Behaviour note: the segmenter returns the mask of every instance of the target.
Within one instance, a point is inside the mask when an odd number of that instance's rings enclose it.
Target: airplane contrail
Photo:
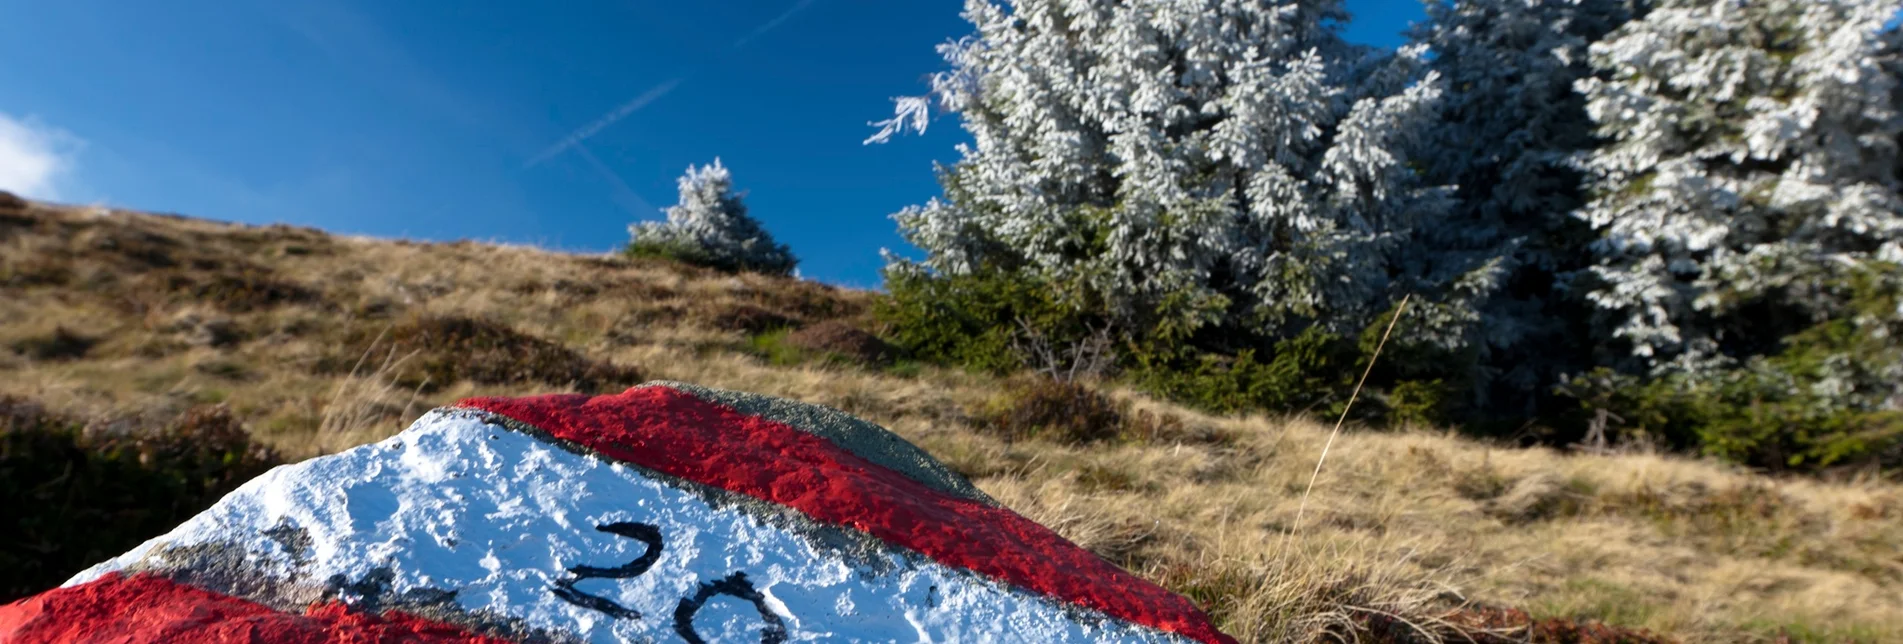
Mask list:
[[[684,81],[685,77],[676,77],[654,87],[610,111],[540,152],[524,164],[524,169],[532,168],[545,162],[588,139],[610,126],[671,92]],[[774,18],[760,25],[733,43],[733,48],[738,49],[753,40],[779,27],[817,2],[817,0],[799,0],[794,5]]]
[[[644,219],[659,210],[636,192],[587,148],[585,142],[602,131],[673,91],[686,79],[682,76],[671,79],[652,88],[599,117],[594,121],[576,130],[534,156],[523,165],[524,171],[537,166],[571,149],[575,150],[609,185],[618,205],[638,219]],[[799,0],[784,12],[759,26],[733,43],[732,49],[740,49],[753,40],[774,30],[815,4],[818,0]]]
[[[654,87],[610,111],[587,125],[573,132],[532,158],[524,165],[524,169],[531,168],[544,162],[577,145],[670,92],[683,82],[684,78],[675,78]]]
[[[733,47],[737,49],[745,45],[752,40],[777,28],[790,19],[813,5],[817,0],[800,0],[789,9],[773,19],[761,25],[746,35],[735,41]]]
[[[581,155],[611,186],[613,194],[617,197],[617,204],[638,220],[650,219],[659,210],[636,192],[623,180],[595,156],[584,144],[578,142],[570,146]]]

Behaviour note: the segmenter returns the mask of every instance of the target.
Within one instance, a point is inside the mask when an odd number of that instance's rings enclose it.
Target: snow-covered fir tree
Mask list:
[[[667,219],[663,222],[637,222],[629,227],[632,238],[630,248],[634,253],[664,255],[724,270],[757,272],[776,275],[790,275],[798,262],[786,246],[778,243],[750,216],[740,194],[733,192],[731,173],[717,158],[712,164],[697,168],[691,165],[678,181],[679,203],[666,210]]]
[[[1586,199],[1580,160],[1596,143],[1592,122],[1573,84],[1591,73],[1586,48],[1632,17],[1634,0],[1426,0],[1428,19],[1412,30],[1412,41],[1430,47],[1432,67],[1447,84],[1439,122],[1425,135],[1430,142],[1419,159],[1431,183],[1457,186],[1457,201],[1445,223],[1431,229],[1440,261],[1465,265],[1478,259],[1503,258],[1504,287],[1486,304],[1476,346],[1502,394],[1529,403],[1587,356],[1565,351],[1583,331],[1584,294],[1569,291],[1571,277],[1590,263],[1589,227],[1573,215]],[[1490,388],[1483,381],[1475,392],[1484,395]]]
[[[1731,367],[1764,368],[1754,357],[1777,352],[1792,333],[1831,321],[1848,321],[1865,339],[1887,339],[1887,349],[1826,355],[1806,381],[1832,404],[1896,406],[1903,397],[1903,368],[1891,331],[1903,314],[1886,296],[1903,284],[1903,200],[1899,199],[1897,75],[1884,24],[1899,11],[1898,0],[1658,0],[1648,14],[1590,48],[1596,75],[1577,84],[1606,144],[1589,158],[1596,194],[1580,215],[1598,231],[1596,277],[1604,281],[1590,296],[1606,312],[1608,332],[1628,345],[1635,368],[1692,379],[1726,373]]]
[[[881,142],[906,129],[924,130],[934,112],[955,112],[974,140],[955,165],[940,170],[947,197],[895,215],[905,239],[928,253],[921,265],[895,260],[891,270],[957,275],[1000,269],[1053,285],[1073,306],[1098,310],[1129,334],[1180,334],[1210,324],[1243,332],[1223,337],[1280,338],[1317,323],[1334,332],[1357,332],[1406,293],[1416,293],[1416,323],[1406,326],[1418,338],[1458,347],[1476,318],[1475,307],[1493,287],[1493,261],[1428,266],[1419,232],[1438,225],[1450,204],[1445,189],[1423,182],[1411,155],[1434,119],[1443,83],[1425,68],[1422,46],[1387,53],[1345,43],[1336,30],[1346,16],[1340,0],[967,0],[963,14],[977,33],[939,49],[951,68],[932,78],[932,95],[898,99],[898,112],[870,141]]]

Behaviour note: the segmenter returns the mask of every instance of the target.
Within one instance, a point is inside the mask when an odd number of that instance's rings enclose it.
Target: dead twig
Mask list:
[[[1075,382],[1082,378],[1093,378],[1107,372],[1114,359],[1113,340],[1109,327],[1085,326],[1090,331],[1084,339],[1061,348],[1046,333],[1019,316],[1014,320],[1020,329],[1011,339],[1012,347],[1034,371],[1042,373],[1059,382]]]
[[[1287,552],[1287,542],[1298,530],[1311,494],[1333,443],[1338,436],[1358,396],[1399,320],[1404,315],[1412,295],[1408,293],[1401,301],[1358,382],[1327,440],[1302,496],[1297,514],[1284,537],[1283,553]]]

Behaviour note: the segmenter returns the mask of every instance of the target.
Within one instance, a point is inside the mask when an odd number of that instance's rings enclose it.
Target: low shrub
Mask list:
[[[789,343],[786,338],[791,332],[787,329],[778,329],[754,335],[749,337],[747,348],[748,352],[767,361],[767,363],[776,366],[791,366],[801,364],[809,359],[808,353]]]
[[[539,294],[543,292],[553,292],[567,301],[581,301],[601,295],[605,286],[611,288],[620,285],[606,280],[601,283],[588,282],[561,278],[553,281],[531,280],[521,281],[508,289],[515,294],[527,296]]]
[[[279,223],[261,226],[244,226],[229,230],[224,237],[237,248],[246,253],[259,253],[283,256],[332,256],[337,252],[336,240],[328,233],[319,229]]]
[[[1277,344],[1266,361],[1258,360],[1256,351],[1244,350],[1235,355],[1179,351],[1155,350],[1134,353],[1136,363],[1130,370],[1130,379],[1135,385],[1160,396],[1212,412],[1233,413],[1256,409],[1289,410],[1309,410],[1333,401],[1345,400],[1353,383],[1355,360],[1352,344],[1315,328]]]
[[[1276,342],[1268,352],[1246,349],[1231,355],[1190,350],[1144,348],[1131,352],[1133,364],[1127,368],[1127,379],[1138,387],[1165,398],[1216,413],[1237,413],[1250,411],[1311,412],[1332,418],[1342,413],[1370,359],[1376,362],[1366,385],[1352,410],[1357,420],[1383,424],[1433,424],[1454,421],[1461,410],[1459,388],[1446,383],[1460,380],[1464,365],[1472,364],[1462,357],[1421,344],[1392,341],[1375,357],[1380,335],[1365,331],[1359,339],[1346,338],[1312,327],[1297,336]],[[1368,331],[1385,330],[1385,320]]]
[[[1425,380],[1408,380],[1395,383],[1384,392],[1380,402],[1387,410],[1385,421],[1394,425],[1435,425],[1445,422],[1450,416],[1448,410],[1456,393],[1440,379]]]
[[[1860,268],[1822,286],[1845,302],[1830,316],[1796,332],[1734,329],[1731,335],[1750,340],[1727,346],[1729,366],[1653,377],[1635,375],[1612,346],[1577,360],[1608,365],[1552,392],[1526,396],[1516,388],[1535,385],[1550,366],[1523,369],[1488,363],[1485,342],[1462,343],[1428,334],[1449,311],[1430,302],[1411,308],[1390,338],[1387,325],[1400,312],[1392,308],[1353,333],[1332,332],[1317,323],[1290,337],[1265,337],[1257,327],[1222,316],[1206,319],[1169,310],[1117,311],[1092,298],[1086,277],[1073,285],[990,264],[964,274],[940,274],[901,261],[886,270],[887,297],[876,302],[874,313],[896,344],[916,360],[1001,375],[1033,370],[1063,376],[1069,350],[1108,343],[1104,368],[1085,369],[1090,376],[1115,379],[1169,400],[1215,413],[1276,412],[1311,413],[1331,419],[1351,410],[1355,421],[1378,425],[1461,425],[1467,433],[1565,446],[1583,438],[1598,446],[1609,419],[1622,438],[1706,454],[1759,468],[1798,471],[1872,465],[1883,471],[1903,465],[1903,330],[1903,275],[1894,264]],[[1583,404],[1585,414],[1569,411],[1566,395]],[[1358,397],[1352,397],[1365,370],[1368,378]]]
[[[857,363],[871,365],[881,365],[890,363],[898,357],[896,348],[877,336],[842,320],[827,320],[792,331],[785,336],[786,343],[800,350],[814,354],[840,356]]]
[[[727,302],[719,302],[693,308],[688,311],[689,322],[722,330],[750,333],[761,333],[788,328],[795,325],[796,320],[786,315],[751,304]]]
[[[1768,346],[1754,348],[1719,367],[1647,377],[1602,367],[1571,378],[1556,390],[1577,402],[1584,413],[1574,424],[1597,423],[1609,439],[1659,443],[1766,470],[1811,471],[1844,466],[1895,468],[1903,464],[1903,360],[1903,317],[1895,314],[1903,308],[1903,267],[1889,265],[1887,270],[1858,270],[1826,286],[1849,295],[1847,306],[1835,315],[1778,339],[1759,338]]]
[[[1312,326],[1296,336],[1252,347],[1248,330],[1207,328],[1172,342],[1162,335],[1111,335],[1119,346],[1109,372],[1119,372],[1121,380],[1157,396],[1211,412],[1234,413],[1249,411],[1340,413],[1387,328],[1392,311],[1350,338]],[[916,359],[1002,375],[1033,366],[1022,350],[1027,336],[1050,348],[1082,346],[1096,340],[1110,321],[1078,312],[1058,285],[1039,283],[1002,271],[953,276],[889,269],[885,278],[890,295],[875,304],[875,316],[891,329],[895,342]],[[1401,333],[1387,344],[1355,409],[1358,420],[1393,423],[1442,423],[1458,418],[1473,358],[1405,339]]]
[[[839,287],[806,280],[784,280],[776,279],[764,286],[751,289],[750,298],[754,304],[808,321],[820,321],[837,318],[850,318],[864,314],[864,304],[856,298],[842,296]]]
[[[971,413],[979,429],[1008,440],[1040,440],[1063,444],[1080,444],[1110,441],[1142,442],[1184,441],[1202,443],[1226,443],[1234,437],[1204,428],[1187,428],[1177,415],[1134,408],[1082,383],[1058,380],[1042,376],[1026,376],[1008,383],[1002,393],[985,402]]]
[[[682,237],[663,237],[655,234],[654,238],[637,238],[625,247],[624,254],[630,258],[661,259],[726,273],[752,272],[776,276],[789,276],[797,262],[783,246],[776,246],[774,250],[740,253],[724,248],[712,248],[702,242]]]
[[[148,270],[172,268],[182,265],[181,256],[188,254],[184,244],[170,236],[156,232],[121,224],[105,223],[91,229],[84,234],[82,248],[113,259],[113,263],[135,270]]]
[[[121,553],[197,514],[238,486],[282,462],[276,452],[251,441],[247,432],[224,406],[198,407],[168,421],[138,418],[88,425],[50,412],[34,402],[16,397],[0,397],[0,508],[0,526],[9,537],[0,543],[0,603],[52,588],[85,567]]]
[[[0,287],[66,286],[76,278],[69,258],[60,257],[51,253],[39,254],[9,254],[0,258]],[[6,229],[4,215],[0,215],[0,241],[4,241]]]
[[[1088,463],[1075,469],[1076,483],[1086,491],[1106,491],[1125,492],[1150,491],[1152,486],[1147,485],[1127,468],[1109,467],[1094,463]]]
[[[887,270],[886,281],[889,296],[875,303],[874,314],[880,322],[891,328],[895,343],[920,360],[1001,375],[1012,373],[1026,365],[1014,347],[1014,341],[1025,325],[1035,329],[1052,344],[1065,345],[1086,341],[1097,321],[1075,314],[1055,298],[1052,289],[1001,272],[962,276],[937,276],[914,272]]]
[[[1814,470],[1841,464],[1872,462],[1895,468],[1903,440],[1903,411],[1846,408],[1829,403],[1801,379],[1769,362],[1760,362],[1753,368],[1736,369],[1696,381],[1682,376],[1647,380],[1602,369],[1572,379],[1564,391],[1579,398],[1584,409],[1606,411],[1613,421],[1610,430],[1620,440],[1643,442],[1656,441],[1679,449],[1700,451],[1732,462],[1772,470]]]
[[[159,288],[191,302],[207,304],[232,313],[241,313],[269,309],[288,304],[313,302],[319,300],[319,294],[311,288],[279,277],[269,269],[253,266],[240,266],[207,270],[181,270],[155,275]]]
[[[1080,383],[1058,381],[1045,378],[1034,378],[1007,386],[1007,392],[992,400],[976,414],[980,427],[1009,440],[1039,439],[1068,444],[1098,442],[1122,437],[1125,429],[1125,411],[1106,395]]]
[[[899,378],[908,379],[917,378],[923,371],[923,364],[917,361],[908,359],[900,359],[884,367],[883,372],[887,375]]]
[[[699,267],[723,270],[722,263],[717,261],[709,252],[698,244],[672,239],[638,239],[629,243],[624,250],[625,255],[632,258],[655,259],[666,260]]]
[[[326,372],[347,372],[366,363],[381,362],[381,356],[394,356],[391,366],[393,383],[431,392],[463,379],[487,384],[543,383],[557,385],[571,385],[583,393],[616,390],[642,382],[642,374],[634,368],[593,360],[559,344],[526,334],[504,324],[469,317],[418,315],[403,320],[378,336],[361,329],[344,345],[351,352],[331,355],[321,366]]]

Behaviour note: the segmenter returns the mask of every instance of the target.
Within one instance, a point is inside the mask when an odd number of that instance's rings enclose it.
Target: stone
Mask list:
[[[1193,603],[1109,563],[994,501],[943,464],[877,425],[820,406],[676,383],[649,383],[616,395],[470,399],[429,413],[389,440],[271,470],[167,534],[80,573],[57,590],[0,608],[0,642],[50,642],[109,631],[127,642],[155,642],[189,628],[197,641],[789,642],[793,641],[1230,642]]]

